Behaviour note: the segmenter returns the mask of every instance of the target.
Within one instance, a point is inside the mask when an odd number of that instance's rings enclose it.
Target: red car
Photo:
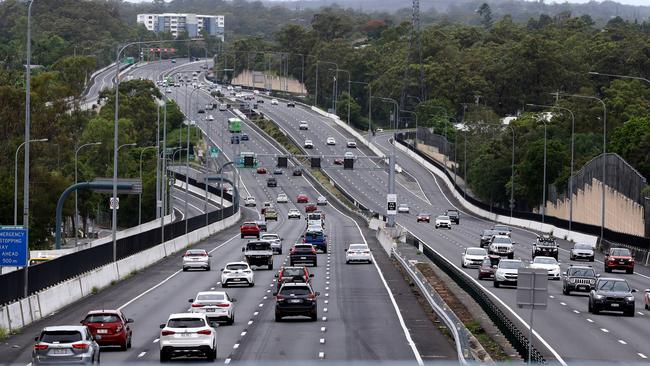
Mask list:
[[[299,194],[297,197],[297,203],[308,203],[308,199],[307,195],[303,194]]]
[[[628,273],[633,273],[634,269],[634,259],[631,254],[629,250],[625,248],[610,248],[603,259],[605,272],[610,272],[613,270],[624,270]]]
[[[500,261],[501,257],[497,255],[489,255],[488,258],[485,258],[478,268],[478,279],[481,280],[487,278],[494,278],[494,274],[496,270],[496,267]]]
[[[300,282],[309,283],[311,278],[315,275],[309,273],[307,267],[301,266],[299,267],[282,267],[279,272],[279,273],[274,276],[277,278],[277,284],[278,292],[283,283]]]
[[[260,233],[260,229],[256,222],[245,222],[240,226],[240,230],[241,238],[243,238],[246,236],[253,236],[259,239]]]
[[[425,222],[430,223],[430,214],[426,213],[421,213],[419,214],[418,214],[416,222],[418,223],[421,222]]]
[[[343,165],[344,162],[342,158],[335,158],[334,160],[334,164],[337,165]]]
[[[310,205],[305,206],[305,211],[306,213],[313,212],[318,210],[318,208],[317,206],[313,204],[308,204]]]
[[[91,310],[81,322],[81,324],[87,326],[98,344],[101,346],[119,346],[124,351],[131,347],[132,335],[132,330],[129,324],[135,322],[127,317],[119,310]]]
[[[258,175],[259,174],[266,174],[267,172],[265,168],[263,167],[258,167],[256,171]]]

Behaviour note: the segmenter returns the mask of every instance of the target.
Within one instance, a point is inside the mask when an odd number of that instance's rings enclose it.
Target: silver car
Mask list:
[[[200,269],[204,269],[210,272],[210,259],[211,255],[204,249],[191,249],[187,250],[183,256],[183,271],[187,271],[189,269],[193,269],[197,268]]]
[[[92,334],[86,326],[68,325],[70,326],[53,326],[47,327],[42,330],[40,335],[35,338],[36,343],[34,346],[32,354],[32,365],[47,364],[88,364],[99,363],[100,359],[100,348],[92,336]]]

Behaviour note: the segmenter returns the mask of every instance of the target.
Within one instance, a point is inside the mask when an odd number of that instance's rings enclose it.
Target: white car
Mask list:
[[[354,159],[355,157],[353,153],[351,152],[345,152],[344,157],[344,158],[349,159]]]
[[[533,260],[530,265],[531,268],[535,268],[547,270],[549,280],[560,280],[561,271],[559,263],[554,257],[542,256],[536,256]]]
[[[398,213],[409,213],[410,211],[409,206],[407,204],[403,203],[401,204],[399,204],[397,209]]]
[[[217,330],[211,326],[205,314],[201,313],[177,313],[170,315],[166,323],[160,325],[161,329],[159,338],[160,358],[161,362],[169,361],[171,358],[179,356],[194,356],[201,355],[211,362],[215,360],[217,356]]]
[[[313,149],[314,145],[313,146],[313,141],[309,139],[306,139],[304,143],[304,147],[307,149]]]
[[[295,209],[290,209],[288,212],[288,219],[294,219],[292,218],[300,219],[301,217],[300,211],[299,210],[294,208]]]
[[[276,199],[277,204],[278,203],[287,203],[288,201],[288,196],[284,193],[279,193]]]
[[[226,111],[227,109],[227,105],[225,104],[220,104],[219,107],[219,111]]]
[[[210,121],[214,121],[214,119],[213,115],[208,115],[207,120]]]
[[[225,320],[226,324],[233,325],[235,318],[235,314],[234,303],[236,299],[230,297],[226,292],[220,291],[204,291],[198,293],[194,299],[189,299],[191,306],[189,310],[192,313],[200,313],[205,314],[210,322],[220,320]]]
[[[319,196],[317,199],[317,205],[327,205],[328,202],[327,201],[326,197],[322,196]]]
[[[231,262],[226,264],[222,270],[221,279],[221,284],[223,288],[236,284],[246,284],[250,287],[254,286],[254,275],[252,270],[247,262]]]
[[[453,228],[452,227],[452,224],[450,219],[449,216],[441,215],[442,216],[437,216],[435,222],[435,228],[445,227],[449,229]]]
[[[378,128],[377,127],[376,132],[383,132],[384,131],[383,128]]]
[[[246,207],[255,207],[256,205],[256,200],[254,197],[250,196],[248,197],[246,197],[244,201]]]
[[[346,264],[353,262],[363,262],[372,263],[372,258],[369,247],[365,244],[350,244],[346,250],[345,248],[346,256]]]
[[[196,269],[194,268],[204,269],[210,272],[210,259],[211,255],[204,249],[188,249],[184,254],[182,258],[182,267],[183,271],[187,271],[189,269]]]
[[[348,140],[350,141],[347,141],[347,148],[356,148],[357,146],[356,141],[352,140]]]
[[[518,269],[524,266],[522,260],[508,259],[501,259],[495,272],[494,279],[494,287],[498,288],[503,284],[515,285],[516,287],[518,276]]]
[[[172,90],[169,88],[167,88],[166,91],[166,93],[172,93]]]
[[[299,130],[308,130],[309,128],[308,123],[304,121],[301,121],[299,124]]]
[[[271,102],[272,105],[278,105],[278,100],[276,99],[272,99]]]
[[[480,266],[484,259],[488,257],[488,253],[484,248],[476,247],[470,247],[465,249],[462,253],[461,260],[461,266],[464,268],[476,266]]]
[[[329,145],[336,145],[336,140],[332,137],[328,137],[326,141],[326,144]]]
[[[270,233],[265,233],[260,236],[260,240],[263,240],[271,242],[271,247],[274,254],[282,254],[282,240],[283,240],[278,234]]]

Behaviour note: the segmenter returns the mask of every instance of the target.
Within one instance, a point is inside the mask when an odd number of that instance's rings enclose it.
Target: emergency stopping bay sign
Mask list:
[[[397,213],[397,195],[395,194],[387,194],[387,210],[386,214],[389,215],[396,215]]]
[[[25,267],[27,264],[27,257],[28,235],[27,229],[20,227],[0,227],[0,266],[6,266]]]

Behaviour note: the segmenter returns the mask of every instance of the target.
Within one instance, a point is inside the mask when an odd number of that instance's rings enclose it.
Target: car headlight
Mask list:
[[[635,299],[635,297],[631,295],[630,296],[626,296],[625,299],[625,300],[629,302],[633,302]]]
[[[595,294],[595,299],[600,300],[604,299],[606,297],[603,295]]]

